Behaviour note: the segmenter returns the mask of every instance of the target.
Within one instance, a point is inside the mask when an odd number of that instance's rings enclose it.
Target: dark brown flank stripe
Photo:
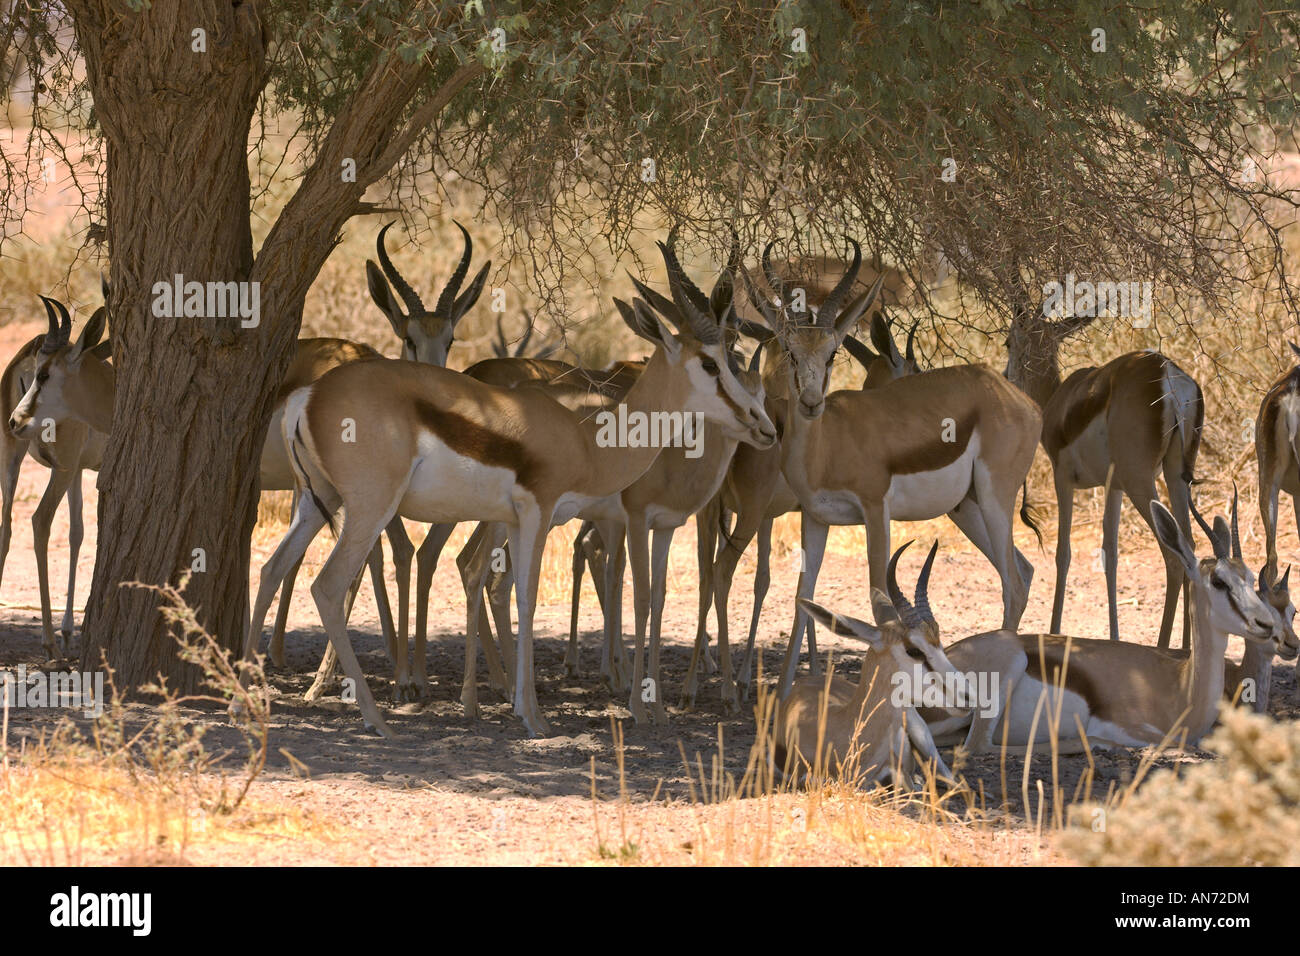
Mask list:
[[[503,436],[457,413],[438,408],[431,403],[417,398],[413,403],[419,421],[457,453],[489,466],[506,468],[515,473],[517,483],[531,490],[541,470],[540,464],[529,455],[522,443]]]
[[[1300,392],[1300,366],[1297,366],[1274,383],[1267,394],[1263,404],[1261,418],[1256,430],[1258,435],[1274,436],[1276,432],[1276,425],[1280,409],[1280,400],[1289,393]]]
[[[1025,649],[1028,660],[1027,675],[1038,680],[1045,686],[1056,686],[1060,680],[1059,674],[1064,670],[1064,688],[1078,695],[1086,702],[1092,715],[1103,720],[1110,720],[1112,716],[1106,695],[1099,694],[1091,680],[1074,661],[1065,668],[1065,641],[1044,641],[1042,646],[1043,654],[1039,654],[1039,644],[1035,638],[1025,642]]]
[[[909,474],[938,470],[953,463],[965,452],[978,421],[978,410],[972,410],[958,423],[956,440],[952,442],[934,441],[923,435],[916,435],[917,443],[891,458],[886,465],[892,475]]]

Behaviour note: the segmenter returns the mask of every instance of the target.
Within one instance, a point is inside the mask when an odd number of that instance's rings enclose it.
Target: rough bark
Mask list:
[[[361,210],[362,191],[386,172],[414,138],[410,128],[395,136],[400,117],[428,75],[428,64],[381,55],[340,114],[317,158],[253,262],[247,157],[252,115],[265,78],[265,40],[255,4],[157,0],[141,14],[107,0],[69,2],[107,150],[108,235],[113,293],[111,322],[118,379],[112,433],[99,479],[99,547],[84,627],[83,666],[112,666],[119,686],[132,689],[163,675],[172,686],[192,690],[199,675],[181,663],[153,591],[123,585],[175,583],[193,567],[195,549],[203,549],[205,570],[191,574],[185,597],[224,647],[236,649],[248,622],[249,541],[256,516],[258,460],[275,393],[291,358],[305,296],[346,220]],[[261,325],[242,330],[237,319],[159,318],[151,315],[152,286],[179,274],[187,281],[259,282]],[[415,114],[417,120],[445,92],[444,104],[476,72],[468,67]],[[341,182],[342,158],[357,159],[357,182]],[[192,29],[207,29],[207,53],[192,52]]]

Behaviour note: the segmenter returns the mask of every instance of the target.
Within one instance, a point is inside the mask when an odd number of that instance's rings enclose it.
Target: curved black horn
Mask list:
[[[691,306],[703,314],[712,315],[710,301],[688,276],[680,264],[675,252],[675,228],[670,235],[668,244],[660,244],[669,271],[670,281],[674,273]]]
[[[749,298],[754,307],[758,309],[765,321],[774,329],[781,326],[781,316],[779,311],[772,308],[770,301],[758,288],[747,269],[741,266],[739,270]]]
[[[908,541],[898,548],[892,556],[888,564],[886,581],[889,597],[904,624],[911,625],[917,623],[916,616],[916,609],[910,604],[898,585],[896,574],[897,564],[902,554],[914,541]]]
[[[413,313],[424,313],[425,308],[419,296],[405,280],[388,257],[385,247],[385,234],[396,222],[390,222],[381,229],[377,239],[377,254],[383,271],[405,303],[409,311]]]
[[[71,328],[71,318],[67,309],[60,301],[41,295],[41,299],[45,305],[50,325],[50,329],[41,345],[41,352],[53,352],[69,343]]]
[[[436,315],[445,315],[449,313],[461,285],[467,273],[472,256],[472,241],[468,232],[459,222],[453,220],[453,224],[461,231],[464,241],[464,249],[460,262],[447,283],[438,299],[434,310]]]
[[[1217,558],[1223,558],[1228,557],[1224,543],[1220,541],[1214,530],[1208,525],[1197,509],[1194,503],[1189,499],[1189,508],[1194,518],[1210,542],[1214,553]]]
[[[711,291],[709,298],[710,309],[716,317],[720,318],[734,299],[734,275],[740,264],[740,249],[738,235],[733,228],[730,233],[731,239],[727,261],[723,271]]]
[[[831,326],[838,313],[841,302],[855,283],[862,259],[860,245],[850,237],[845,234],[844,238],[851,244],[853,251],[853,260],[848,270],[822,303],[818,315],[818,324],[827,327]]]
[[[936,539],[927,556],[917,582],[915,593],[915,606],[917,615],[924,621],[936,623],[928,601],[928,584],[939,541]]]
[[[1232,556],[1240,560],[1242,556],[1241,546],[1239,537],[1237,509],[1238,501],[1238,491],[1235,479],[1233,483],[1234,491],[1232,503],[1230,529],[1231,527],[1231,550]]]
[[[819,324],[828,327],[832,325],[842,305],[842,301],[847,295],[856,281],[861,263],[861,250],[859,244],[849,236],[845,235],[844,239],[849,242],[853,250],[853,258],[849,268],[838,283],[826,297],[819,309],[818,316]]]
[[[905,351],[905,360],[908,366],[914,370],[917,369],[914,347],[915,336],[920,324],[919,318],[911,327],[907,337]]]
[[[674,302],[696,338],[703,344],[715,344],[722,339],[722,330],[709,309],[707,298],[685,275],[672,248],[661,241],[659,247],[667,268],[670,288]]]
[[[771,251],[777,242],[773,239],[765,246],[761,258],[761,264],[764,276],[772,291],[780,297],[783,307],[785,304],[784,283],[776,274],[771,262]]]

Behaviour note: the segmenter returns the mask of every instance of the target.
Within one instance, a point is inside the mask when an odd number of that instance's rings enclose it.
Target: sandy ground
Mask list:
[[[684,861],[697,860],[706,826],[690,805],[696,795],[682,756],[709,771],[722,743],[721,766],[740,776],[755,736],[753,715],[724,716],[715,679],[707,678],[694,713],[675,708],[695,631],[697,607],[693,527],[687,526],[674,542],[664,623],[664,680],[671,718],[667,726],[634,726],[623,700],[615,700],[597,681],[599,613],[590,582],[584,588],[582,676],[566,679],[561,663],[568,625],[567,577],[552,584],[537,613],[537,681],[539,700],[555,736],[530,741],[480,669],[481,719],[468,721],[458,703],[463,660],[464,603],[453,561],[446,555],[432,589],[431,700],[416,705],[393,706],[372,595],[366,585],[353,613],[352,640],[397,738],[386,740],[364,734],[356,709],[333,696],[311,706],[301,699],[325,643],[307,587],[329,546],[318,540],[298,581],[287,640],[288,667],[271,673],[274,703],[269,765],[254,793],[260,803],[294,805],[343,824],[347,833],[328,845],[277,843],[208,848],[190,855],[198,862],[585,862],[596,859],[596,828],[618,827],[610,809],[593,818],[592,786],[603,798],[618,795],[620,785],[610,719],[625,720],[624,784],[645,844],[647,831]],[[30,519],[46,480],[46,471],[29,459],[24,466],[14,513],[15,530],[0,595],[0,667],[43,665]],[[942,539],[930,594],[937,617],[950,640],[997,626],[1001,614],[997,580],[992,568],[943,521],[896,532]],[[1119,587],[1121,630],[1127,640],[1154,643],[1163,593],[1163,567],[1153,541],[1133,530],[1122,543]],[[1066,604],[1065,630],[1080,637],[1105,637],[1105,582],[1093,555],[1097,527],[1076,524],[1075,562]],[[868,616],[861,528],[835,531],[818,587],[818,601],[849,614]],[[777,670],[790,621],[797,568],[794,554],[778,547],[759,636],[765,674]],[[1044,553],[1021,528],[1018,543],[1038,568],[1022,630],[1047,628],[1053,572],[1050,541]],[[731,602],[732,638],[748,629],[754,559],[752,547],[738,571]],[[85,479],[87,533],[79,563],[77,608],[89,590],[96,538],[93,475]],[[1097,756],[1098,791],[1131,779],[1141,755],[1123,752]],[[1272,713],[1292,720],[1298,715],[1294,667],[1281,663],[1275,668]],[[51,576],[59,608],[66,583],[66,513],[61,510],[51,537]],[[992,806],[1002,797],[998,758],[980,758],[965,772]],[[799,843],[776,856],[783,861],[870,862],[872,858]],[[11,712],[10,744],[48,724],[49,711]],[[1051,852],[1017,842],[986,857],[1009,863],[1052,860]],[[1009,810],[1019,814],[1022,760],[1007,760]],[[1062,758],[1060,776],[1063,792],[1071,794],[1087,760]],[[36,327],[0,328],[0,354],[10,354]],[[1262,554],[1258,523],[1242,513],[1246,555]],[[237,747],[239,737],[213,713],[210,741]],[[256,535],[253,566],[258,567],[276,543],[275,534]],[[553,532],[554,562],[565,566],[570,530]],[[766,801],[746,801],[739,812],[758,821],[771,813]],[[913,581],[924,550],[914,547],[899,577]],[[1050,789],[1050,760],[1036,758],[1030,772]],[[851,651],[849,644],[819,633],[821,650]],[[1204,758],[1195,752],[1162,756],[1159,765]],[[1288,515],[1282,553],[1295,553],[1296,543]],[[630,582],[625,590],[624,624],[632,629]],[[947,851],[935,851],[923,861],[942,862]],[[856,658],[849,652],[845,666],[855,674]]]

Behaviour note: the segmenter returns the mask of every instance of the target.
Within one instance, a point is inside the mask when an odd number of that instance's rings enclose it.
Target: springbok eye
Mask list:
[[[49,371],[44,369],[37,374],[36,379],[37,383],[41,383],[42,384],[48,380],[49,376]]]
[[[405,343],[406,347],[414,354],[416,351],[416,347],[414,341],[409,337],[405,337]]]
[[[707,356],[701,356],[701,365],[705,372],[711,375],[717,375],[719,372],[719,368],[715,361]]]
[[[1226,591],[1229,589],[1227,583],[1217,576],[1213,576],[1211,582],[1213,587],[1222,591]]]
[[[926,659],[924,654],[920,649],[913,646],[908,646],[907,651],[907,656],[912,659],[924,662]]]

